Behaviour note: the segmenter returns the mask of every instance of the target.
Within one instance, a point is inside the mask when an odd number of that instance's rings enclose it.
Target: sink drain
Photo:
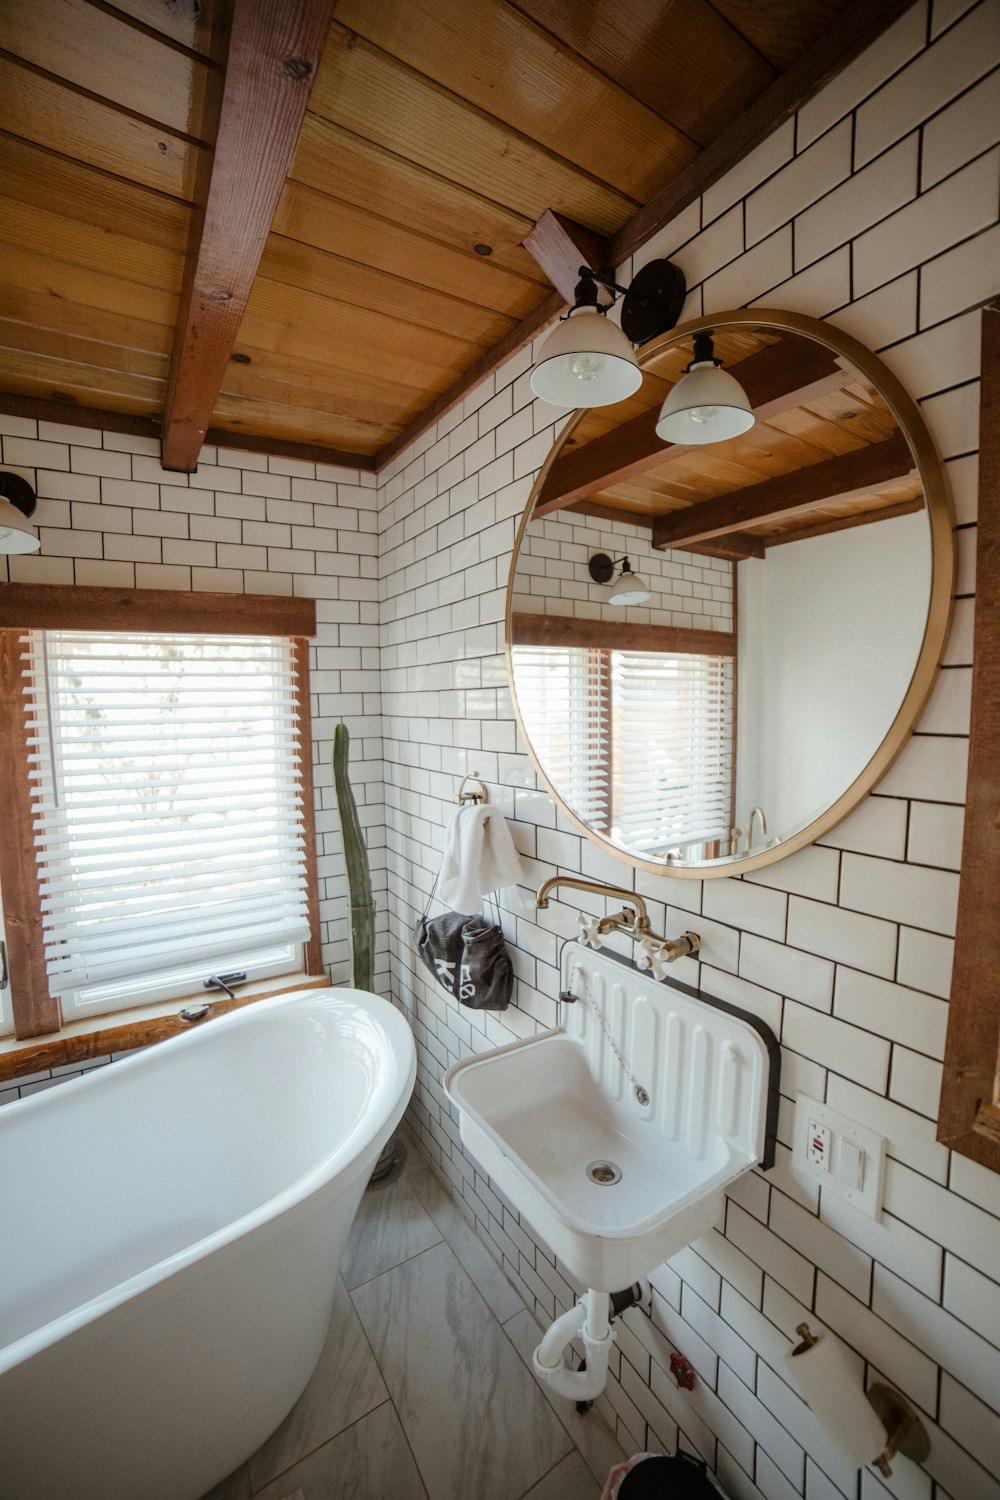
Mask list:
[[[615,1163],[605,1160],[596,1160],[589,1163],[585,1170],[586,1175],[590,1180],[599,1185],[612,1185],[621,1180],[622,1174],[621,1170]]]

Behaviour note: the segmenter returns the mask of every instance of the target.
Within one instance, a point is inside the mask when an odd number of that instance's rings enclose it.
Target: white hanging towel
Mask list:
[[[526,878],[507,823],[496,807],[483,804],[467,804],[458,808],[449,826],[438,881],[438,896],[452,910],[466,915],[482,912],[484,895],[518,883]]]

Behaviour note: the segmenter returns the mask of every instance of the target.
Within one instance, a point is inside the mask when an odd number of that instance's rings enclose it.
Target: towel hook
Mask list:
[[[470,801],[476,804],[488,804],[490,800],[488,790],[485,785],[479,778],[479,773],[475,771],[465,775],[460,783],[456,801],[461,805]],[[465,792],[464,787],[471,780],[479,787],[479,791]]]

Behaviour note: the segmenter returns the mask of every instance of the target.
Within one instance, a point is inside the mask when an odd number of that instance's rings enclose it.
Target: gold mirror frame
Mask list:
[[[933,685],[949,627],[954,587],[954,515],[942,465],[929,432],[913,399],[876,355],[846,333],[816,318],[774,309],[756,308],[725,311],[684,323],[648,344],[637,357],[641,368],[651,365],[664,350],[703,330],[745,326],[795,333],[819,342],[850,361],[878,390],[909,444],[920,476],[930,525],[931,583],[924,634],[911,681],[888,732],[862,772],[823,814],[776,845],[755,854],[734,855],[692,866],[669,865],[632,855],[589,827],[568,807],[540,764],[522,721],[514,681],[511,646],[511,615],[515,575],[524,533],[549,470],[580,423],[589,415],[588,408],[575,411],[541,466],[520,522],[509,570],[505,616],[505,653],[508,682],[518,729],[542,783],[566,819],[600,849],[641,870],[683,879],[707,879],[751,873],[810,845],[842,821],[882,779],[908,739]]]

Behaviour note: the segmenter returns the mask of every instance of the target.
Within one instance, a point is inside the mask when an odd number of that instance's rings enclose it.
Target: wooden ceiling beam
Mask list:
[[[733,535],[694,545],[687,549],[693,553],[736,561],[748,558],[763,558],[765,554],[764,539],[747,535]],[[622,509],[606,503],[582,501],[566,508],[570,514],[594,517],[600,519],[645,527],[652,531],[657,519],[655,514]]]
[[[663,515],[654,524],[652,546],[659,549],[683,548],[753,526],[778,521],[829,504],[868,494],[893,480],[905,477],[914,472],[914,460],[907,441],[899,432],[894,437],[794,471]]]
[[[879,508],[837,517],[832,517],[828,520],[777,533],[763,539],[767,548],[885,521],[922,511],[926,507],[922,496]]]
[[[691,446],[665,443],[655,432],[660,409],[655,406],[634,419],[576,449],[564,450],[553,464],[536,501],[534,517],[541,518],[578,501],[598,490],[617,485],[652,467],[659,467],[692,452]],[[731,367],[747,394],[759,422],[842,385],[846,377],[832,350],[804,339],[781,339]]]
[[[593,271],[605,273],[611,264],[608,258],[608,240],[604,237],[549,208],[521,243],[530,253],[568,305],[574,303],[580,265],[586,265]],[[597,289],[600,304],[607,306],[613,301],[613,294],[609,289],[599,285]]]
[[[163,426],[163,467],[184,472],[195,469],[282,190],[292,162],[309,94],[333,15],[335,0],[294,0],[275,6],[235,0],[218,133],[198,245],[188,264],[178,321]]]
[[[610,241],[609,265],[619,266],[806,103],[838,73],[866,49],[909,7],[913,0],[855,0],[848,10],[772,85],[658,194],[637,213]],[[474,387],[563,313],[567,299],[556,292],[518,325],[405,428],[401,434],[376,455],[375,468],[381,470]]]

